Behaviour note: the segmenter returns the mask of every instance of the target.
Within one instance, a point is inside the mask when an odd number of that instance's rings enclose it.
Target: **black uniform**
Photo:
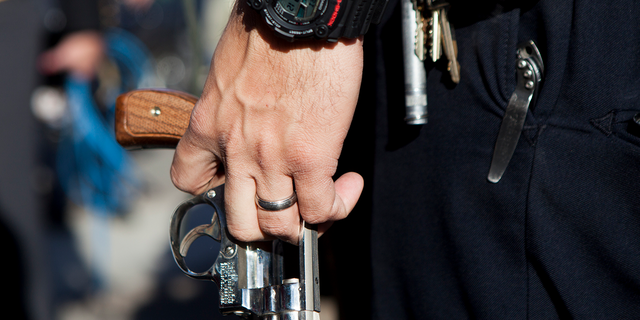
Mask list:
[[[393,3],[384,22],[368,34],[365,43],[365,78],[354,126],[345,148],[343,170],[361,171],[371,186],[348,224],[352,227],[371,217],[371,307],[373,319],[552,319],[556,318],[609,319],[635,318],[640,315],[640,138],[631,118],[640,112],[640,5],[639,1],[618,1],[613,4],[601,1],[451,1],[450,20],[455,27],[461,68],[461,82],[455,86],[450,80],[444,60],[434,64],[427,61],[429,123],[420,128],[404,125],[404,92],[399,5]],[[537,103],[530,109],[516,150],[500,183],[487,182],[493,151],[507,103],[516,85],[516,50],[518,43],[534,39],[544,59],[545,74]],[[350,286],[341,290],[359,294],[358,284],[368,297],[367,279],[350,274]],[[357,154],[349,150],[375,132],[375,144]],[[345,307],[357,308],[352,296]]]

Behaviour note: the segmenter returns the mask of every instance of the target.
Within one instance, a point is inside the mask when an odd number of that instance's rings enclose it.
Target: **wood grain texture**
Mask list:
[[[142,89],[126,93],[119,96],[116,103],[115,122],[116,139],[120,145],[128,149],[151,148],[174,148],[188,127],[191,112],[198,98],[183,92],[166,89]]]

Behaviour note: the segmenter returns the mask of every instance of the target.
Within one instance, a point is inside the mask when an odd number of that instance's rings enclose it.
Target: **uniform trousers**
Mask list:
[[[369,263],[349,263],[347,253],[339,264],[340,281],[361,287],[345,286],[341,289],[347,312],[357,309],[374,319],[622,319],[639,317],[640,309],[640,139],[633,118],[640,110],[640,3],[630,0],[613,2],[573,0],[507,1],[450,1],[449,18],[455,29],[462,80],[457,84],[451,83],[445,59],[426,63],[429,119],[425,126],[411,126],[404,123],[404,85],[399,5],[392,0],[382,23],[371,30],[365,40],[365,73],[357,114],[343,152],[342,171],[354,170],[363,173],[367,185],[364,196],[342,231],[351,235],[338,237],[342,246],[361,242],[362,236],[370,240],[369,253],[354,257]],[[496,184],[487,181],[495,144],[508,102],[516,86],[516,50],[519,43],[532,39],[541,51],[545,72],[536,104],[529,109],[518,145],[502,179]],[[371,300],[355,302],[354,291]]]

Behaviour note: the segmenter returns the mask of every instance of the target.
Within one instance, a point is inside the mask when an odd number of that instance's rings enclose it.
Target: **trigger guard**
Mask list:
[[[219,222],[214,222],[213,220],[218,218],[215,212],[211,224],[198,226],[192,229],[183,237],[179,247],[179,252],[182,257],[186,257],[189,248],[194,241],[202,236],[207,236],[219,242],[221,241],[221,238],[219,226]]]
[[[192,278],[202,280],[214,280],[212,272],[212,268],[204,272],[195,272],[189,269],[185,260],[190,245],[198,238],[205,235],[210,237],[219,242],[221,241],[221,231],[224,227],[224,222],[221,218],[219,207],[219,202],[223,205],[223,201],[213,201],[218,195],[221,200],[223,192],[223,186],[219,186],[182,203],[175,211],[172,217],[170,225],[170,237],[172,254],[176,263],[185,274]],[[180,232],[183,219],[189,210],[200,204],[206,204],[210,206],[215,210],[210,224],[197,226],[189,231],[184,237],[180,238]]]

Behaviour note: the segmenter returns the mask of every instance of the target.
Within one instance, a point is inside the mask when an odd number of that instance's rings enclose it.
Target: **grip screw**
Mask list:
[[[161,111],[159,107],[155,106],[150,110],[150,111],[153,117],[156,117],[160,115],[161,113]]]

